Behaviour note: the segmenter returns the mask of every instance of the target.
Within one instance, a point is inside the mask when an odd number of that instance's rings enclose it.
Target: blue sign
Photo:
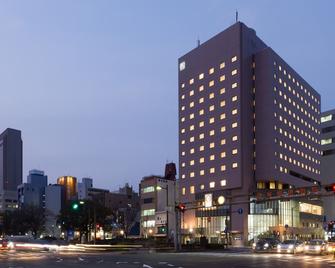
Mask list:
[[[243,214],[243,210],[244,209],[240,208],[237,210],[238,214]]]

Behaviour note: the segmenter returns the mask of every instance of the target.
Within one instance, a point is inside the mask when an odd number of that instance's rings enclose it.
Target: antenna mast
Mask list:
[[[238,21],[238,11],[236,9],[235,17],[237,23]]]

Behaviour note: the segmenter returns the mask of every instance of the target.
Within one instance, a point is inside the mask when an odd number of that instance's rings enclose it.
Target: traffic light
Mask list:
[[[180,212],[184,213],[186,208],[185,209],[185,204],[181,203],[180,203],[176,206],[176,210],[177,208]]]
[[[79,206],[80,205],[76,202],[72,203],[72,209],[74,210],[78,210]]]
[[[335,192],[335,184],[333,184],[325,186],[325,190],[331,192],[329,191]]]

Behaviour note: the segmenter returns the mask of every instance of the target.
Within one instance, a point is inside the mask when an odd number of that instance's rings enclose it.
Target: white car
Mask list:
[[[304,252],[304,242],[297,240],[291,239],[293,240],[286,240],[278,245],[277,248],[277,252],[280,253],[291,253],[293,254],[300,253]]]
[[[328,244],[324,241],[320,239],[315,239],[311,240],[306,244],[304,248],[304,252],[307,254],[328,254],[329,249],[328,248]]]

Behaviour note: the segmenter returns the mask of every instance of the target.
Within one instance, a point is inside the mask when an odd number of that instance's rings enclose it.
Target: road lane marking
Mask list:
[[[143,264],[143,268],[154,268],[146,264]]]

